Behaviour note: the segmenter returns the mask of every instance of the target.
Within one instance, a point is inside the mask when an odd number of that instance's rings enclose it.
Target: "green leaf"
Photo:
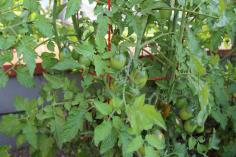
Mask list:
[[[232,109],[231,114],[232,121],[233,125],[233,129],[236,134],[236,109]]]
[[[78,10],[80,8],[81,0],[69,0],[69,2],[67,4],[66,13],[65,17],[66,19],[75,14]]]
[[[141,106],[137,106],[139,107],[133,106],[127,106],[126,111],[127,115],[131,125],[132,129],[134,129],[135,133],[139,134],[142,130],[147,130],[151,129],[154,125],[156,125],[166,130],[166,126],[162,116],[158,111],[156,111],[155,107],[151,105],[145,105]],[[140,125],[141,124],[143,125]]]
[[[146,146],[145,149],[145,157],[159,157],[159,156],[158,152],[154,150],[155,149],[149,146]]]
[[[0,36],[0,49],[1,49],[5,50],[10,48],[14,45],[16,41],[16,37],[11,35],[10,35],[6,37]]]
[[[64,59],[59,61],[57,64],[52,67],[52,69],[64,71],[66,70],[70,70],[82,67],[80,65],[80,64],[71,58],[66,58]]]
[[[112,111],[112,106],[106,103],[101,102],[99,101],[95,101],[94,103],[97,110],[104,115],[109,115]]]
[[[191,63],[190,61],[189,65],[193,71],[194,72],[200,75],[200,76],[205,74],[206,72],[206,70],[200,59],[196,56],[195,55],[191,55],[190,59],[191,57]]]
[[[26,36],[22,38],[19,44],[16,49],[17,49],[17,52],[18,56],[24,55],[23,56],[23,60],[26,64],[26,65],[29,70],[31,76],[33,76],[36,65],[35,62],[36,55],[34,49],[34,48],[36,44],[34,41],[34,38],[30,36]]]
[[[214,31],[211,33],[212,35],[210,42],[210,49],[212,52],[218,50],[218,49],[221,44],[223,40],[222,35],[223,37],[224,33],[223,31],[217,31],[219,30],[215,31]]]
[[[145,29],[147,20],[147,16],[143,16],[142,18],[135,16],[132,17],[132,22],[130,24],[133,28],[135,33],[136,33],[138,40],[141,36],[142,37],[144,29]]]
[[[106,47],[106,43],[105,36],[107,33],[108,29],[107,25],[108,27],[108,16],[106,16],[100,15],[99,17],[98,15],[97,24],[98,22],[96,37],[95,36],[95,41],[97,48],[99,52],[99,53],[103,53]]]
[[[178,156],[179,157],[186,157],[187,152],[185,151],[187,150],[184,144],[178,143],[176,143],[175,146],[173,153],[174,154]]]
[[[128,153],[132,153],[132,152],[136,151],[143,146],[143,142],[144,142],[141,136],[138,136],[133,139],[131,141],[128,145],[127,151]]]
[[[10,154],[7,152],[11,149],[10,148],[9,146],[0,146],[0,156],[3,157],[10,157]]]
[[[35,22],[34,25],[39,31],[41,33],[46,37],[52,37],[53,35],[53,29],[52,25],[48,19],[47,19],[43,16],[39,16]]]
[[[211,115],[214,119],[215,120],[219,123],[222,129],[225,129],[228,121],[227,114],[224,112],[219,111],[222,110],[218,107],[216,107],[212,109]]]
[[[185,0],[178,0],[178,3],[183,6],[185,5]]]
[[[62,88],[64,84],[64,77],[60,75],[51,75],[44,73],[43,77],[44,75],[44,77],[49,83],[52,87],[52,88],[57,89]]]
[[[113,127],[118,130],[123,128],[124,126],[124,124],[120,117],[116,116],[113,116],[112,120],[113,124]]]
[[[226,7],[225,0],[219,0],[219,8],[221,13],[223,13],[224,12]]]
[[[191,136],[188,140],[188,144],[189,150],[193,150],[197,143],[197,140],[193,137]]]
[[[133,137],[126,132],[120,132],[119,139],[119,143],[117,144],[121,145],[122,149],[122,156],[125,157],[133,157],[133,153],[128,153],[127,148],[128,150],[128,145],[130,141],[132,138]]]
[[[37,147],[37,128],[32,124],[30,123],[32,122],[26,122],[28,123],[24,126],[23,131],[23,133],[30,145],[36,149]]]
[[[214,128],[213,133],[209,140],[209,149],[213,149],[218,150],[219,149],[218,145],[219,147],[220,139],[216,136],[216,132]]]
[[[200,111],[197,115],[196,117],[197,123],[199,126],[205,125],[204,124],[209,114],[208,113],[207,108],[204,109],[200,110]]]
[[[191,52],[191,53],[195,54],[199,53],[200,49],[199,43],[197,39],[193,33],[189,28],[188,30],[188,35],[187,33],[188,41],[187,39],[188,43],[188,46]]]
[[[3,116],[0,122],[0,133],[1,133],[7,136],[14,136],[19,133],[23,126],[22,125],[18,119],[19,118],[15,115],[6,115],[8,116]]]
[[[209,57],[209,63],[213,65],[214,67],[214,65],[218,65],[218,64],[220,60],[220,59],[219,55],[212,55],[210,56]]]
[[[59,148],[62,148],[62,145],[64,142],[63,136],[60,135],[63,135],[64,127],[63,127],[65,122],[64,118],[61,117],[57,115],[55,117],[55,120],[50,122],[51,126],[51,132],[53,132],[53,134]]]
[[[62,5],[58,5],[56,8],[55,15],[56,17],[64,10],[67,5],[68,4],[60,4]]]
[[[27,114],[30,114],[33,110],[37,109],[37,100],[33,100],[35,99],[31,100],[31,101],[26,98],[25,98],[18,96],[16,98],[15,96],[14,102],[13,104],[17,111],[26,111]]]
[[[38,146],[40,151],[42,155],[42,157],[49,157],[50,155],[50,151],[52,151],[54,142],[54,139],[51,137],[46,136],[48,135],[38,135]]]
[[[73,98],[74,93],[70,91],[64,91],[64,98],[65,100],[69,100]]]
[[[204,110],[209,103],[209,98],[208,100],[209,96],[209,90],[208,85],[206,82],[205,84],[202,88],[199,93],[199,100],[201,108],[201,110]]]
[[[236,148],[235,150],[236,146],[236,141],[232,142],[231,142],[226,145],[223,146],[224,152],[222,154],[223,157],[233,157],[236,153]]]
[[[44,53],[41,55],[42,63],[42,67],[45,69],[50,69],[59,61],[55,58],[55,54],[53,53],[46,53],[48,52]]]
[[[4,53],[0,53],[0,65],[3,65],[4,63],[12,61],[13,57],[13,53],[11,51],[7,51]]]
[[[146,140],[149,144],[157,149],[164,149],[165,147],[165,139],[163,137],[159,138],[158,139],[157,135],[153,134],[149,134],[148,136],[147,134],[145,138]]]
[[[13,6],[14,3],[13,0],[1,0],[0,3],[0,10],[4,11],[4,10],[9,8],[9,7]]]
[[[16,144],[17,148],[18,148],[24,144],[26,140],[24,135],[23,134],[19,134],[16,139]]]
[[[17,75],[16,78],[17,76],[17,81],[22,85],[28,88],[31,88],[35,86],[35,83],[33,78],[30,74],[29,70],[25,67],[18,67],[16,71]]]
[[[53,41],[49,41],[47,44],[48,51],[49,50],[54,52],[55,48],[55,45]],[[55,56],[55,54],[53,53],[44,53],[46,54],[50,54]]]
[[[112,105],[115,110],[116,108],[116,111],[119,111],[121,109],[123,101],[121,100],[123,99],[118,98],[120,97],[114,96],[112,98],[111,105]]]
[[[112,126],[111,121],[103,121],[102,123],[95,128],[94,133],[94,142],[96,146],[102,141],[106,139],[111,133],[112,129]]]
[[[83,129],[84,116],[85,112],[84,110],[80,110],[76,109],[78,110],[73,110],[70,112],[68,117],[65,122],[64,126],[63,135],[62,134],[63,138],[63,142],[68,142],[70,141],[77,135],[78,131]]]
[[[143,106],[145,101],[145,95],[144,94],[140,96],[139,95],[136,99],[135,97],[134,105],[137,106]]]
[[[99,76],[104,73],[104,71],[106,67],[106,63],[102,60],[101,56],[97,55],[95,55],[93,59],[93,60],[95,67],[96,74]]]
[[[95,50],[93,46],[93,45],[88,42],[83,42],[83,43],[78,45],[75,49],[78,54],[82,54],[83,56],[90,57],[90,58],[95,54]]]
[[[7,75],[6,75],[4,71],[3,72],[1,68],[0,70],[0,88],[4,88],[6,85],[9,79]]]
[[[153,9],[157,8],[166,7],[164,8],[169,7],[167,4],[162,2],[153,0],[148,0],[150,1],[142,1],[144,2],[140,5],[141,9],[141,13],[145,15],[148,14],[153,14]]]
[[[37,12],[39,9],[40,5],[39,0],[32,0],[34,1],[30,0],[24,0],[23,2],[23,6],[29,10],[33,12]]]
[[[103,154],[110,150],[115,146],[117,139],[116,134],[115,133],[117,132],[112,131],[110,135],[109,133],[109,135],[106,139],[101,142],[100,150],[101,154]]]

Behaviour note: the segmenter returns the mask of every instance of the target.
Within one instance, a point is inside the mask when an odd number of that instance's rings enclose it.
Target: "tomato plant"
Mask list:
[[[216,156],[231,157],[235,156],[236,134],[236,70],[235,66],[236,34],[236,2],[228,0],[214,0],[210,1],[202,0],[111,0],[111,10],[106,0],[50,0],[47,8],[43,7],[39,0],[0,0],[0,65],[9,62],[12,68],[5,70],[3,65],[0,71],[0,88],[5,88],[9,79],[8,73],[14,72],[19,83],[28,88],[34,87],[35,58],[40,57],[42,61],[44,83],[41,87],[40,95],[35,99],[28,99],[19,96],[15,98],[14,106],[18,114],[11,114],[2,117],[0,121],[0,133],[16,138],[17,148],[27,143],[31,156],[44,157],[53,157],[62,152],[68,156],[143,157],[160,157]],[[217,52],[222,44],[232,48],[228,54],[222,55]],[[0,146],[0,156],[7,157],[10,148],[6,146]],[[41,46],[48,47],[42,54],[36,53],[36,49]],[[13,57],[12,51],[16,52],[19,60],[15,63],[11,63]],[[68,77],[68,73],[78,75],[77,79]],[[111,48],[107,39],[111,37]]]

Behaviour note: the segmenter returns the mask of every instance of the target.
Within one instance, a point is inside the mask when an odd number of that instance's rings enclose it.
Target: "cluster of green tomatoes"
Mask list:
[[[189,104],[187,99],[185,98],[181,98],[177,100],[176,105],[178,109],[179,107],[179,116],[184,122],[183,126],[185,131],[190,134],[194,133],[192,132],[200,133],[204,132],[204,125],[202,126],[198,126],[195,117],[194,119],[194,114],[196,111],[196,106]]]
[[[109,67],[111,68],[115,71],[121,71],[127,64],[127,58],[125,54],[121,53],[115,53],[109,60]],[[74,51],[68,52],[71,51],[67,48],[63,48],[61,53],[60,54],[60,58],[64,58],[67,55],[71,53],[71,56],[81,64],[79,65],[85,66],[83,67],[88,67],[90,66],[92,62],[92,58],[82,55],[73,50]],[[131,70],[130,79],[135,85],[136,85],[141,88],[144,87],[148,79],[148,76],[146,71],[145,70],[137,69],[132,71]]]

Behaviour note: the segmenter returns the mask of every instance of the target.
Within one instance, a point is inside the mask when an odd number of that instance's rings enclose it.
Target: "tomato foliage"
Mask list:
[[[141,157],[176,156],[180,157],[217,155],[228,157],[235,155],[236,135],[236,76],[235,59],[236,25],[236,2],[228,0],[124,0],[111,0],[112,8],[109,12],[105,0],[89,0],[85,10],[81,0],[69,0],[63,3],[59,0],[50,1],[48,8],[43,8],[38,0],[0,0],[0,63],[11,62],[13,56],[12,51],[16,50],[18,61],[8,70],[0,69],[0,87],[4,89],[9,79],[8,75],[11,71],[16,72],[19,83],[28,88],[34,87],[34,71],[36,66],[35,59],[40,56],[44,70],[43,76],[46,80],[41,88],[40,97],[31,100],[21,97],[16,97],[14,104],[15,110],[25,112],[19,115],[8,115],[1,118],[0,125],[0,132],[8,136],[15,136],[18,148],[27,141],[32,156],[47,157],[55,156],[59,150],[64,152],[71,156]],[[112,50],[108,51],[106,38],[109,22],[112,27]],[[229,54],[222,56],[217,53],[222,42],[226,46],[233,45]],[[7,157],[8,147],[0,147],[0,156]],[[42,45],[46,46],[47,50],[41,54],[35,52]],[[68,24],[58,17],[63,16],[73,24]],[[68,73],[77,76],[73,79],[68,77]],[[150,56],[139,57],[144,53]],[[167,79],[149,79],[163,77]]]

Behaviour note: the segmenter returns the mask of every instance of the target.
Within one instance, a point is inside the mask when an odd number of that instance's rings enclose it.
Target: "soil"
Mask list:
[[[19,148],[15,149],[17,148],[11,149],[10,153],[11,155],[11,157],[30,157],[28,147],[20,147],[22,148]]]
[[[33,157],[31,156],[30,156],[29,152],[29,148],[26,146],[19,148],[14,148],[10,150],[10,153],[11,157]],[[74,157],[70,155],[67,155],[62,151],[58,151],[56,157]]]

